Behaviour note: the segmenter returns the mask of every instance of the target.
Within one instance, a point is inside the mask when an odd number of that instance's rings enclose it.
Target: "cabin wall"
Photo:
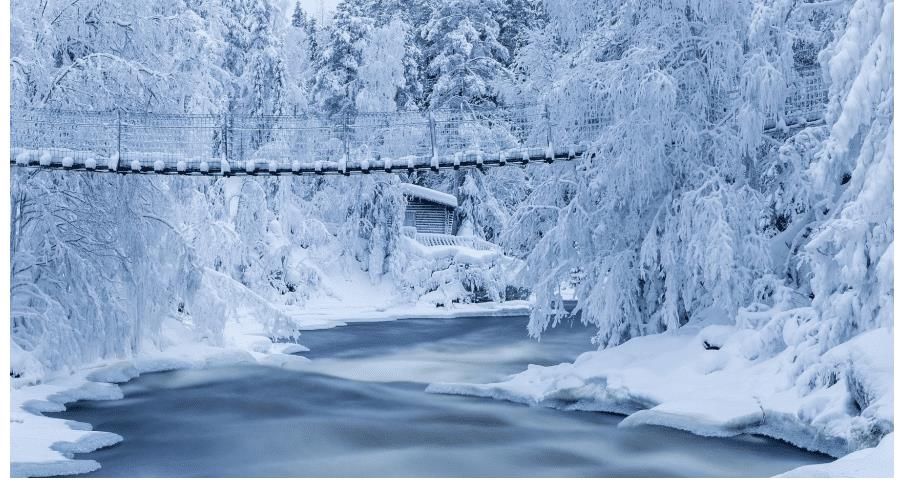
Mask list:
[[[452,234],[453,210],[447,206],[415,198],[410,198],[407,203],[404,226],[413,226],[420,233]]]

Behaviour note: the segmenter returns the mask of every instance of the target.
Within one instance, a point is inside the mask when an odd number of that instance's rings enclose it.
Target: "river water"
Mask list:
[[[621,416],[596,413],[565,412],[484,399],[424,393],[425,384],[435,381],[494,381],[525,369],[528,363],[547,365],[570,360],[590,347],[591,329],[567,323],[547,333],[539,343],[526,337],[524,317],[486,317],[370,323],[303,333],[300,341],[312,349],[304,355],[312,360],[304,372],[249,366],[148,374],[123,385],[123,400],[74,403],[59,417],[91,423],[95,429],[123,435],[123,443],[79,457],[98,460],[103,468],[87,476],[247,476],[327,477],[346,476],[769,476],[806,464],[827,462],[831,459],[762,437],[705,438],[674,430],[652,427],[617,429]]]

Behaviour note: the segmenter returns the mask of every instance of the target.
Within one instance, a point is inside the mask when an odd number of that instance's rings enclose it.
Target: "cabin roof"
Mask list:
[[[407,196],[420,199],[454,208],[457,208],[457,200],[455,196],[447,193],[408,183],[402,183],[401,186],[403,191]]]

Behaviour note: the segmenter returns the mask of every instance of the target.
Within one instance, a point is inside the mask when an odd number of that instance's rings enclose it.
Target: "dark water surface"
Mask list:
[[[95,429],[123,435],[123,443],[82,456],[101,462],[102,468],[88,476],[285,476],[290,477],[347,476],[770,476],[798,466],[830,460],[776,441],[757,437],[705,438],[670,429],[652,427],[617,429],[621,417],[596,413],[564,412],[491,400],[424,393],[426,383],[434,381],[493,381],[523,370],[528,363],[548,365],[570,360],[590,347],[591,330],[578,325],[560,327],[548,333],[540,344],[525,335],[526,317],[493,317],[372,323],[304,333],[300,341],[311,348],[309,368],[302,372],[255,366],[149,374],[123,385],[124,400],[74,403],[59,417],[91,423]]]

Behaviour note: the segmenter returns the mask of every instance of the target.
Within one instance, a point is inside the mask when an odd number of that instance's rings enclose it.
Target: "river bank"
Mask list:
[[[416,316],[447,317],[509,315],[521,314],[527,308],[520,302],[508,306],[472,305],[453,310],[361,310],[348,314],[352,319],[341,320],[334,310],[324,309],[308,317],[310,328],[302,332],[302,338],[288,342],[274,340],[241,319],[227,327],[228,346],[182,345],[161,352],[149,353],[128,361],[101,364],[34,386],[24,386],[13,390],[12,437],[12,471],[14,475],[28,476],[77,474],[97,470],[101,464],[90,459],[79,459],[74,456],[118,443],[123,438],[114,432],[95,430],[83,424],[44,416],[39,413],[65,411],[64,404],[82,400],[121,400],[125,394],[119,385],[143,374],[180,369],[194,370],[241,366],[270,366],[306,374],[358,382],[414,382],[431,392],[482,394],[476,386],[507,386],[542,368],[532,365],[526,372],[519,374],[541,352],[551,355],[544,364],[551,370],[569,368],[570,361],[581,352],[592,348],[588,342],[593,333],[588,328],[579,348],[562,349],[547,337],[539,344],[528,339],[521,328],[517,332],[524,341],[517,347],[507,344],[492,348],[478,347],[470,341],[439,342],[439,347],[448,349],[440,355],[430,348],[414,348],[403,351],[385,351],[377,357],[355,357],[356,347],[370,347],[382,340],[380,335],[350,331],[357,326],[368,326],[364,318],[380,317],[384,322],[407,318],[419,321]],[[677,426],[666,420],[650,420],[643,424],[633,424],[629,418],[614,425],[620,426],[663,425],[699,433],[692,427]],[[489,369],[482,375],[474,375],[460,365],[504,365],[502,369]],[[704,427],[712,413],[698,413],[697,419],[686,418]],[[585,409],[619,413],[614,407],[587,404]],[[733,438],[745,430],[705,434]],[[316,323],[328,323],[329,327],[357,323],[343,329],[315,328]],[[341,331],[345,340],[320,340]],[[491,328],[480,331],[483,336],[494,334]],[[831,473],[811,466],[800,471],[812,470]],[[563,408],[553,403],[532,403]],[[785,440],[780,433],[767,435]],[[507,399],[520,402],[525,400],[512,397]]]
[[[620,416],[595,413],[568,413],[496,401],[425,393],[426,384],[440,379],[479,382],[499,380],[523,370],[526,364],[554,365],[571,359],[588,348],[594,329],[571,321],[553,330],[539,343],[525,336],[526,317],[481,317],[446,320],[423,319],[351,324],[345,327],[302,332],[300,340],[311,349],[297,371],[250,364],[146,375],[120,386],[125,399],[74,403],[60,416],[88,423],[98,430],[122,435],[124,442],[80,457],[98,461],[102,467],[88,476],[255,476],[280,477],[445,476],[449,477],[526,476],[768,476],[806,464],[826,462],[830,459],[759,437],[705,438],[667,428],[619,429]]]

